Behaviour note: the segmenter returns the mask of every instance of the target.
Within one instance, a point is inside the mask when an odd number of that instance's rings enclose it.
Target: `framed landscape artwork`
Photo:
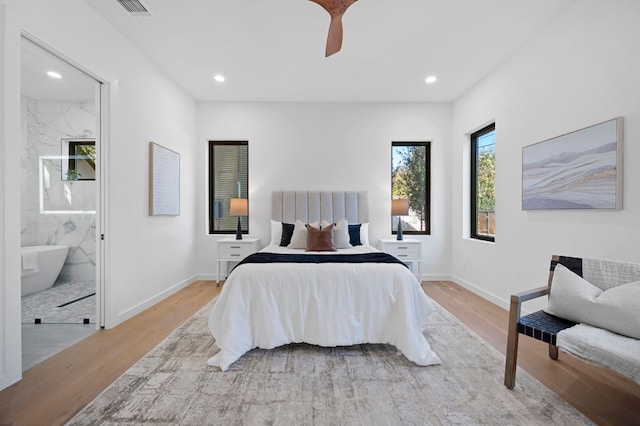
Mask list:
[[[623,118],[619,117],[614,119],[563,135],[522,148],[522,210],[563,209],[622,209],[622,176]]]

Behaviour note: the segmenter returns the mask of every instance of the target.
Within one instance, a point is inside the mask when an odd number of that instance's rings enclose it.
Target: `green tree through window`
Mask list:
[[[495,123],[471,134],[471,150],[472,154],[471,169],[471,238],[495,241],[495,203],[496,199],[495,188]]]
[[[409,217],[402,217],[403,225],[403,232],[409,234],[430,234],[430,199],[430,142],[392,142],[392,198],[406,198],[409,202]],[[392,217],[392,233],[396,233],[398,217]]]

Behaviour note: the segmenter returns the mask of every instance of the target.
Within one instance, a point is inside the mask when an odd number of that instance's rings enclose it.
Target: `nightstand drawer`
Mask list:
[[[387,247],[385,249],[386,252],[400,259],[419,259],[419,247],[415,244],[395,244]]]
[[[236,259],[240,260],[246,257],[251,254],[256,250],[252,244],[242,244],[226,243],[224,244],[220,244],[220,254],[219,252],[220,259]]]

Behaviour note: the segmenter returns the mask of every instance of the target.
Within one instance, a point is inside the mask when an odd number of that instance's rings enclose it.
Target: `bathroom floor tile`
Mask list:
[[[38,318],[41,323],[76,324],[95,323],[96,309],[95,282],[91,281],[73,282],[57,284],[50,288],[22,296],[22,324],[34,324]]]
[[[99,332],[95,324],[22,324],[22,369],[25,371],[70,346],[94,333]]]

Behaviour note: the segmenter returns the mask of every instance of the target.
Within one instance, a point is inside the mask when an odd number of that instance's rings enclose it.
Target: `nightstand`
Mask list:
[[[421,281],[421,276],[420,265],[422,260],[421,255],[421,241],[413,239],[408,239],[398,240],[394,238],[384,238],[379,240],[380,244],[380,249],[385,252],[394,256],[405,263],[409,263],[412,271],[415,275],[417,269],[417,275],[418,281]],[[414,268],[414,264],[417,266]]]
[[[217,261],[218,265],[217,272],[217,284],[220,280],[221,263],[225,262],[225,275],[227,271],[227,262],[239,262],[247,256],[260,250],[260,239],[258,238],[246,237],[240,240],[236,240],[235,238],[225,238],[217,240],[218,256]]]

